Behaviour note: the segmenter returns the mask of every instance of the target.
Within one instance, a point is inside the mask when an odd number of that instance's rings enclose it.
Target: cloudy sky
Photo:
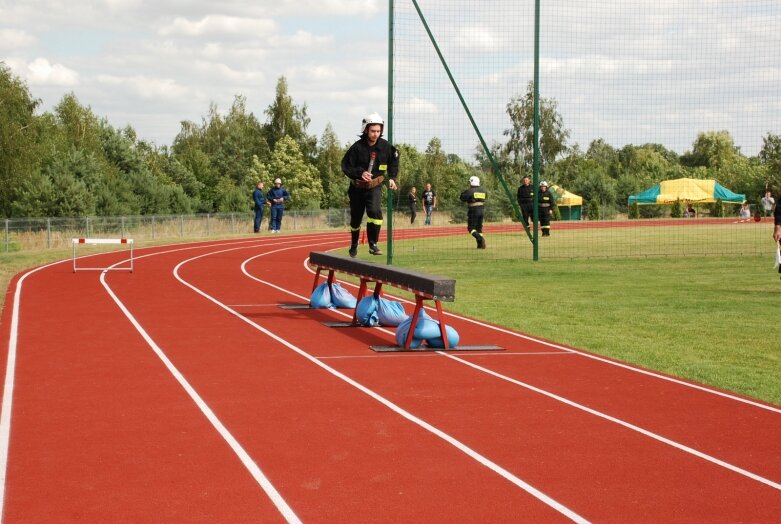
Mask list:
[[[387,107],[387,11],[383,0],[264,0],[244,1],[154,0],[75,0],[67,3],[38,0],[0,0],[0,56],[17,76],[25,79],[33,96],[42,99],[44,110],[50,110],[67,92],[74,92],[82,104],[89,105],[98,116],[106,117],[113,126],[133,125],[141,138],[168,145],[178,133],[180,120],[202,121],[212,101],[225,112],[237,94],[246,95],[248,108],[263,122],[263,112],[273,100],[276,83],[282,75],[288,79],[289,91],[297,105],[307,104],[311,119],[310,132],[319,136],[330,121],[344,143],[357,134],[361,117],[371,111]]]
[[[354,139],[362,116],[376,110],[384,114],[387,107],[387,0],[223,0],[74,0],[68,3],[37,0],[0,0],[0,59],[26,81],[33,96],[42,99],[42,110],[50,110],[69,91],[116,127],[133,126],[141,138],[163,145],[172,143],[182,120],[201,121],[212,102],[225,112],[237,94],[245,95],[248,107],[262,122],[279,77],[286,76],[294,102],[307,105],[311,119],[309,132],[319,137],[329,121],[344,144]],[[618,147],[655,141],[682,153],[689,149],[698,132],[727,129],[746,154],[756,154],[766,133],[781,134],[781,0],[582,0],[549,0],[543,1],[541,75],[543,96],[555,99],[572,139],[584,148],[596,137]],[[504,110],[509,97],[523,93],[532,71],[533,1],[512,0],[453,0],[456,8],[444,9],[442,0],[419,0],[488,141],[500,140],[509,123]],[[396,30],[407,39],[398,47],[396,140],[424,144],[432,135],[443,135],[443,123],[464,129],[445,150],[463,153],[477,143],[408,1],[396,0],[400,16]]]

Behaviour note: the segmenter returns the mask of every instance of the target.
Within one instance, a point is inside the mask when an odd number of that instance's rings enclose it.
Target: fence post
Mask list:
[[[231,233],[235,234],[236,233],[235,224],[235,213],[232,212],[231,215]]]
[[[47,217],[47,249],[51,249],[51,219]]]
[[[6,253],[8,253],[10,248],[9,243],[10,242],[9,235],[9,219],[5,219],[5,249]]]
[[[184,235],[183,231],[184,227],[184,220],[183,215],[180,215],[180,237],[183,237]]]
[[[206,235],[207,237],[210,236],[210,213],[207,213],[206,220]]]
[[[125,238],[125,218],[123,215],[121,218],[121,238]]]
[[[152,239],[154,240],[156,239],[155,224],[156,224],[155,220],[155,216],[153,214],[152,219]]]

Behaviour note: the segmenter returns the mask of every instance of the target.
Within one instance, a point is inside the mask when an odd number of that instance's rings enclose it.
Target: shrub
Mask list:
[[[592,199],[588,205],[587,216],[589,220],[600,220],[601,216],[599,203],[597,199]]]
[[[671,211],[671,217],[674,218],[681,218],[683,215],[683,207],[680,201],[680,199],[676,199],[676,201],[672,204]]]
[[[629,210],[629,213],[628,218],[631,219],[639,219],[640,215],[639,206],[637,202],[633,202]]]

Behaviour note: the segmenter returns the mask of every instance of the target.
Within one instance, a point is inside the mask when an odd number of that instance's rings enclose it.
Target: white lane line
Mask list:
[[[183,279],[179,274],[180,268],[185,264],[198,259],[222,252],[218,251],[213,253],[201,255],[183,261],[175,267],[174,275],[182,284],[257,330],[263,333],[317,366],[348,384],[352,386],[397,414],[445,441],[471,458],[507,480],[573,521],[580,523],[588,523],[586,519],[489,459],[448,434],[405,410],[396,404],[348,376],[329,366],[317,358],[234,310],[192,284]],[[287,247],[257,255],[246,260],[242,265],[242,271],[249,277],[281,291],[299,297],[299,295],[273,284],[265,282],[247,273],[245,264],[256,258],[291,249]]]
[[[417,351],[377,353],[366,355],[344,355],[318,356],[317,358],[325,360],[332,359],[361,359],[384,358],[412,358],[434,356],[440,356],[438,351],[431,350],[429,351]],[[502,352],[482,351],[476,352],[462,351],[460,355],[475,356],[522,357],[533,356],[577,356],[569,352],[536,352],[522,353]]]
[[[100,280],[107,292],[150,347],[208,420],[237,456],[258,484],[288,522],[297,524],[301,521],[247,452],[214,413],[208,405],[171,361],[164,352],[150,336],[105,281],[105,273],[102,273]]]
[[[438,355],[444,356],[482,372],[533,391],[629,429],[685,452],[776,489],[781,491],[781,484],[707,454],[625,421],[580,404],[555,394],[517,380],[466,360],[462,358],[443,351],[437,351]],[[456,315],[446,313],[450,316],[475,323],[482,326],[496,329],[505,333],[515,334],[509,331]],[[545,345],[562,349],[569,353],[578,355],[582,353],[549,343]],[[536,339],[524,336],[523,338],[536,341]],[[399,299],[403,301],[412,304],[409,300]],[[345,283],[354,287],[353,283]],[[633,370],[633,368],[627,366],[627,369]]]
[[[781,490],[781,484],[692,448],[630,423],[542,389],[512,378],[465,360],[454,355],[443,352],[437,352],[444,356],[480,371],[500,379],[514,384],[565,404],[621,426],[690,454],[744,476],[769,486],[777,490]]]
[[[72,259],[68,258],[63,260],[55,262],[32,269],[21,276],[17,282],[14,294],[6,367],[6,371],[4,377],[2,406],[0,414],[0,519],[3,514],[5,497],[10,440],[15,378],[15,367],[18,348],[18,339],[20,316],[21,299],[23,284],[27,277],[37,272],[59,264],[70,263]],[[260,239],[229,241],[222,241],[210,244],[206,242],[193,243],[174,248],[136,256],[136,259],[189,250],[193,250],[228,245],[235,246],[241,244],[243,248],[259,246],[270,243],[270,239]],[[81,258],[89,258],[103,256],[103,252],[84,256]],[[313,238],[320,238],[322,235],[313,235],[301,239],[309,241]],[[126,259],[117,264],[126,263]]]
[[[442,311],[448,316],[483,327],[519,338],[527,340],[562,351],[572,353],[631,371],[694,389],[773,412],[781,414],[781,408],[761,403],[703,386],[660,374],[655,372],[634,367],[624,363],[613,361],[603,357],[556,344],[542,339],[489,324],[450,312]],[[308,266],[308,256],[303,263],[304,269],[312,274],[316,273]],[[354,283],[338,280],[342,283],[354,287],[358,287]],[[399,300],[409,304],[414,303],[403,298],[395,297]]]
[[[7,473],[10,440],[11,418],[13,406],[13,395],[15,380],[15,371],[17,351],[22,288],[27,277],[43,269],[70,261],[70,258],[39,267],[27,272],[17,280],[15,289],[11,317],[8,351],[3,389],[2,408],[0,415],[0,476],[0,518],[3,514]]]

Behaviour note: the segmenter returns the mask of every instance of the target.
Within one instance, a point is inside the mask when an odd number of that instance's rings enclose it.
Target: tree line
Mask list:
[[[9,217],[125,216],[250,211],[252,190],[259,179],[269,185],[274,178],[282,178],[291,194],[290,209],[310,210],[347,207],[347,180],[339,166],[345,150],[329,123],[319,138],[310,134],[307,105],[297,105],[289,94],[285,77],[278,80],[274,99],[265,110],[262,120],[247,109],[245,96],[237,95],[224,115],[212,104],[200,122],[184,121],[170,146],[153,144],[138,137],[133,127],[115,128],[69,93],[50,111],[37,114],[41,101],[32,95],[27,85],[0,61],[0,216]],[[627,197],[663,180],[683,177],[714,178],[737,193],[745,193],[752,203],[760,198],[767,187],[781,193],[781,136],[768,133],[757,157],[744,157],[727,131],[700,132],[690,152],[680,155],[658,144],[632,145],[616,148],[598,138],[584,151],[576,144],[572,145],[554,99],[540,100],[540,169],[544,178],[599,204],[604,216],[627,211]],[[476,148],[472,160],[446,153],[439,138],[433,137],[423,152],[409,144],[396,144],[401,151],[400,188],[396,198],[403,199],[410,187],[432,183],[441,209],[460,209],[458,197],[470,175],[479,174],[495,202],[489,219],[513,215],[511,203],[501,194],[488,153]],[[490,153],[511,187],[516,187],[524,174],[531,174],[533,146],[533,84],[528,85],[527,92],[511,99],[506,106],[511,126],[505,130],[505,142],[492,144]]]

